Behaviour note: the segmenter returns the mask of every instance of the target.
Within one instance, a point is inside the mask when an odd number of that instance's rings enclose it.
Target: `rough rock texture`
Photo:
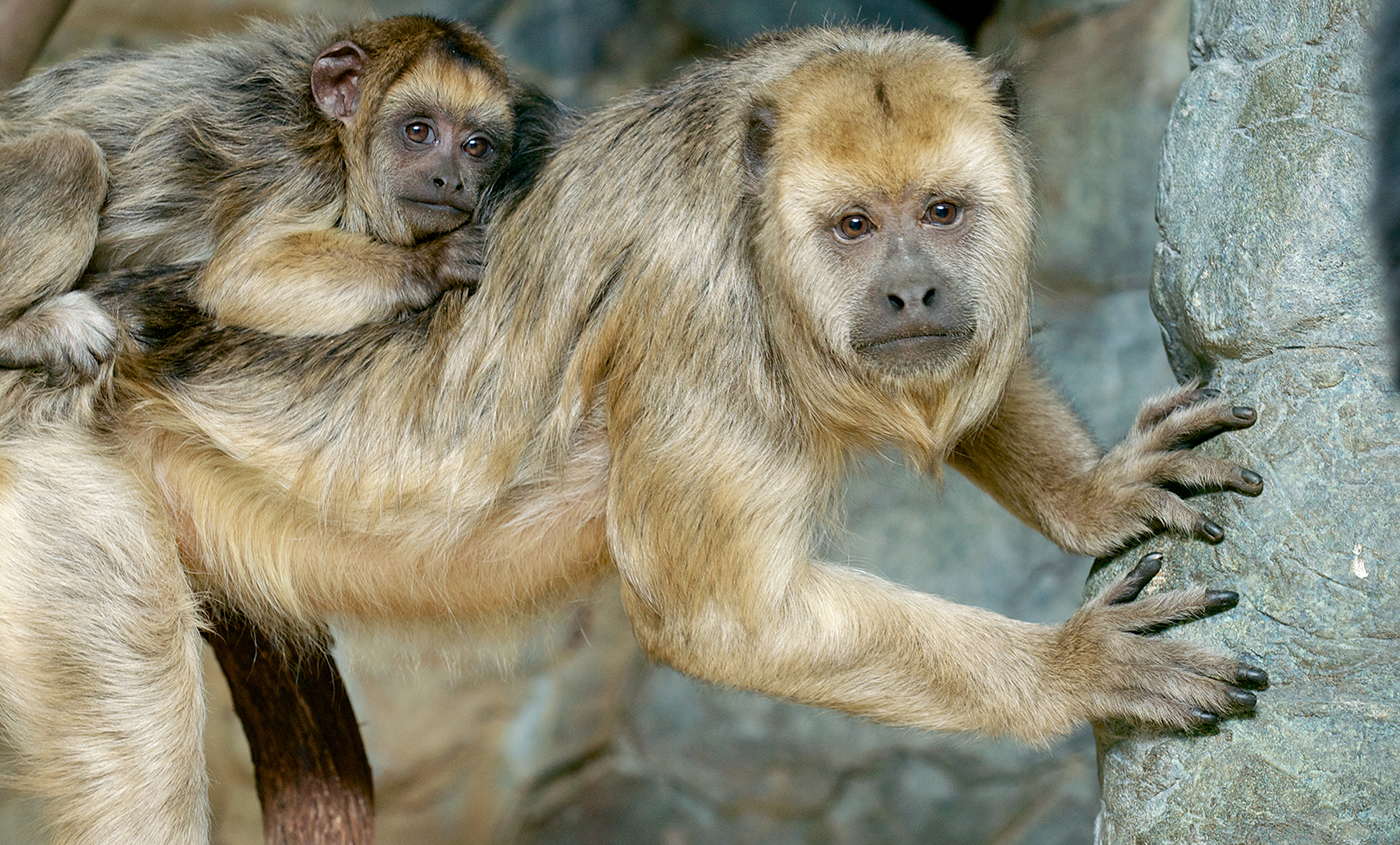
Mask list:
[[[1193,7],[1192,70],[1167,130],[1158,211],[1162,229],[1151,292],[1175,368],[1260,408],[1259,425],[1207,447],[1264,474],[1266,490],[1257,502],[1222,496],[1208,506],[1229,533],[1223,545],[1153,542],[1168,555],[1162,584],[1203,583],[1238,588],[1243,598],[1237,610],[1172,633],[1224,649],[1267,667],[1273,682],[1254,719],[1227,722],[1217,735],[1190,739],[1099,734],[1104,802],[1098,840],[1105,845],[1268,843],[1395,843],[1400,836],[1400,732],[1400,664],[1395,658],[1400,632],[1400,537],[1395,526],[1400,465],[1400,406],[1387,384],[1390,362],[1375,287],[1380,276],[1365,236],[1369,171],[1369,117],[1363,74],[1371,5],[1353,0],[1281,4],[1260,0],[1218,0]],[[1091,582],[1091,590],[1128,563],[1119,560]]]

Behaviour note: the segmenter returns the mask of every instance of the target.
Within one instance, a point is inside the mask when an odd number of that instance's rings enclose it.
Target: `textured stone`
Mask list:
[[[1241,591],[1237,610],[1168,633],[1223,649],[1269,669],[1273,683],[1254,718],[1227,722],[1216,735],[1201,737],[1119,736],[1099,730],[1104,805],[1098,840],[1105,845],[1268,843],[1393,843],[1400,835],[1400,795],[1393,782],[1400,765],[1400,666],[1394,658],[1400,631],[1400,538],[1395,528],[1400,467],[1400,428],[1375,288],[1379,275],[1365,233],[1369,119],[1361,81],[1370,5],[1352,2],[1277,4],[1252,0],[1220,0],[1194,9],[1193,69],[1167,131],[1158,210],[1165,237],[1156,255],[1153,304],[1166,330],[1172,364],[1182,376],[1208,376],[1211,385],[1260,408],[1260,424],[1204,448],[1260,471],[1267,483],[1258,501],[1215,495],[1205,506],[1229,534],[1221,546],[1159,540],[1148,545],[1168,554],[1161,586],[1202,583]],[[1128,564],[1118,560],[1090,582],[1091,591]]]

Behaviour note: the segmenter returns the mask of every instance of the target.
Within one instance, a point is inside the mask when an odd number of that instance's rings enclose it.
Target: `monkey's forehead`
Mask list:
[[[790,171],[847,173],[852,181],[893,196],[911,189],[929,188],[978,190],[987,193],[1016,190],[1022,162],[988,76],[976,61],[952,46],[915,54],[834,53],[808,62],[775,86],[777,122],[774,147]]]
[[[512,116],[510,92],[485,70],[435,55],[428,55],[405,73],[386,93],[385,105],[402,102],[423,106],[436,106],[450,113],[463,117],[470,114],[480,119],[488,119],[508,122]]]

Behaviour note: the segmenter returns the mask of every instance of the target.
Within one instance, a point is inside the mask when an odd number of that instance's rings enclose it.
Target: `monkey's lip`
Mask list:
[[[464,217],[472,214],[472,209],[450,204],[410,199],[404,199],[403,202],[412,208],[424,210],[434,213]]]
[[[971,339],[974,333],[972,328],[960,329],[934,330],[915,332],[895,336],[856,342],[855,347],[859,353],[880,353],[886,350],[898,350],[929,346],[935,346],[965,342]]]
[[[855,344],[855,351],[860,355],[886,366],[904,367],[925,365],[957,353],[970,344],[975,330],[968,328],[964,329],[932,330],[868,340]]]

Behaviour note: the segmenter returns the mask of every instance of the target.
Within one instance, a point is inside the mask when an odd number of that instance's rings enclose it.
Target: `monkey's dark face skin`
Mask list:
[[[416,239],[451,230],[474,219],[482,187],[495,174],[501,160],[499,132],[470,119],[460,120],[441,107],[407,112],[387,122],[381,144],[388,162],[387,194],[396,198],[401,214]]]
[[[514,124],[510,91],[483,70],[443,56],[430,55],[390,86],[378,108],[361,110],[372,115],[373,123],[367,125],[368,177],[374,186],[367,194],[380,197],[383,207],[371,215],[371,232],[385,240],[409,245],[478,221],[483,190],[510,161]],[[347,122],[347,135],[354,138],[359,128]]]
[[[916,370],[961,356],[969,349],[976,328],[975,313],[964,285],[960,285],[946,255],[955,252],[973,213],[959,200],[942,196],[927,196],[922,192],[895,200],[877,198],[842,209],[830,226],[830,238],[837,262],[848,271],[859,293],[851,323],[850,342],[855,352],[879,368],[894,371]]]

